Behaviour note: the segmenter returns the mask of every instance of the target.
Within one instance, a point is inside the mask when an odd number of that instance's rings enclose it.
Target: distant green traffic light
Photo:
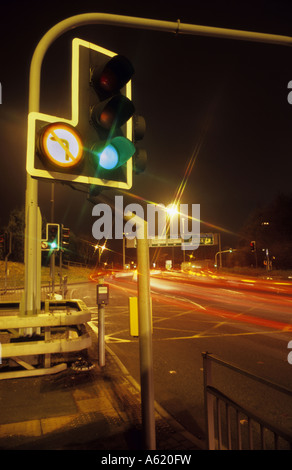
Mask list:
[[[60,236],[60,228],[59,224],[49,223],[47,225],[47,240],[48,247],[50,251],[52,250],[56,251],[59,250]]]

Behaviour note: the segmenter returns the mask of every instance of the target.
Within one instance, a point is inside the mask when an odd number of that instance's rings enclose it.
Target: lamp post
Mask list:
[[[170,203],[166,208],[166,212],[168,216],[168,220],[166,220],[166,238],[168,235],[170,239],[170,234],[176,233],[178,232],[177,221],[177,216],[179,213],[178,208],[176,203]],[[172,270],[174,267],[174,246],[172,246]],[[174,223],[174,222],[175,217],[176,219],[176,231],[172,226],[172,229],[170,229],[170,225]]]
[[[98,248],[98,265],[100,265],[100,263],[101,255],[106,248],[105,244],[101,246],[97,244],[96,246],[95,244],[95,252]]]
[[[238,250],[234,249],[231,248],[227,250],[218,251],[215,255],[215,262],[214,266],[218,269],[217,258],[218,254],[222,255],[220,254],[225,253],[231,253]],[[221,266],[222,268],[222,265]]]

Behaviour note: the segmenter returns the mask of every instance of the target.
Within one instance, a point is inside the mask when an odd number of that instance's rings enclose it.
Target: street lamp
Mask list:
[[[170,230],[170,224],[174,217],[178,215],[179,211],[178,210],[178,206],[174,203],[172,203],[165,207],[164,205],[158,206],[164,211],[166,215],[164,221],[165,225],[162,230],[162,233],[159,235],[162,239],[164,235],[166,238],[168,234],[169,236]]]
[[[234,249],[231,248],[227,250],[218,251],[215,255],[215,261],[214,268],[215,266],[218,270],[217,258],[218,254],[227,253],[231,253],[238,250]]]
[[[166,208],[166,212],[168,216],[168,220],[166,222],[166,237],[168,232],[170,238],[170,233],[177,233],[178,229],[177,224],[177,215],[179,214],[178,207],[176,203],[170,203]],[[170,230],[170,224],[173,224],[176,217],[176,230]],[[172,267],[174,267],[174,246],[172,246]]]
[[[96,246],[95,244],[95,252],[98,248],[98,265],[100,265],[100,261],[102,252],[106,249],[106,245],[105,244],[103,245],[102,246],[97,244]]]
[[[170,218],[171,218],[178,214],[178,209],[176,204],[174,203],[170,204],[170,205],[166,207],[166,211],[169,217]]]

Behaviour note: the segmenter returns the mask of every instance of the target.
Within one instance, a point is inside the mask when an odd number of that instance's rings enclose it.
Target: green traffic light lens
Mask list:
[[[103,168],[107,170],[110,170],[115,168],[118,164],[119,160],[119,156],[117,150],[114,146],[110,144],[103,150],[99,156],[99,165]]]
[[[127,162],[135,153],[136,149],[133,143],[127,138],[118,136],[114,138],[105,146],[101,148],[96,146],[93,147],[93,153],[98,159],[98,164],[100,168],[107,170],[112,170],[117,168],[121,166]]]

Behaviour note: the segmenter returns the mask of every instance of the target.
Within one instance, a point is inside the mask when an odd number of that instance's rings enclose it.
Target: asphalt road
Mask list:
[[[198,437],[204,439],[205,435],[204,412],[202,352],[207,351],[256,375],[267,379],[292,390],[292,366],[288,362],[288,343],[292,338],[292,325],[291,321],[292,303],[291,284],[266,280],[241,279],[237,277],[221,277],[205,271],[191,276],[175,273],[158,274],[151,276],[151,287],[153,307],[153,357],[155,400],[188,429]],[[119,275],[107,277],[104,281],[110,284],[110,302],[106,310],[106,319],[105,330],[107,344],[117,355],[138,383],[140,375],[139,360],[139,340],[129,335],[128,297],[137,295],[137,287],[135,275],[125,276]],[[286,396],[269,390],[265,387],[218,366],[214,368],[213,378],[215,383],[222,391],[275,424],[292,433],[292,406]],[[92,324],[97,326],[96,285],[94,283],[73,286],[69,292],[69,296],[83,299],[92,310]]]

